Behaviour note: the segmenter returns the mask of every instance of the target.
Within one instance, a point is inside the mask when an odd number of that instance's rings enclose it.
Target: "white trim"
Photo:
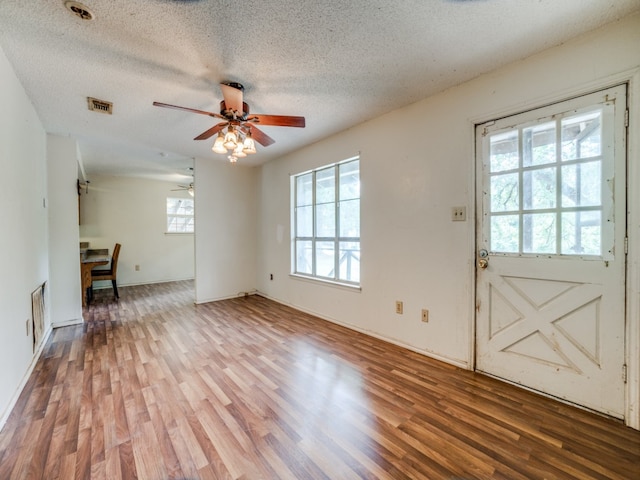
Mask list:
[[[628,243],[627,270],[627,328],[626,333],[627,397],[625,417],[625,425],[640,431],[640,127],[640,68],[630,73],[627,79],[628,83],[627,100],[629,111],[629,126],[627,130],[627,206],[628,211],[627,228]]]
[[[75,319],[71,319],[66,321],[53,323],[52,326],[53,329],[64,327],[81,324],[85,322],[83,318],[77,318]]]
[[[198,305],[215,302],[232,299],[239,298],[252,295],[261,294],[256,290],[250,290],[252,291],[240,292],[236,294],[213,298],[201,300],[194,300],[194,304]]]
[[[151,281],[147,281],[128,283],[117,283],[118,288],[125,287],[145,285],[149,285],[165,283],[186,281],[195,280],[195,277],[189,277],[185,278],[163,279]],[[108,280],[102,280],[98,281],[95,281],[99,283],[98,286],[93,288],[95,290],[99,290],[112,289],[112,283]]]
[[[295,273],[290,273],[289,277],[295,280],[299,280],[322,285],[340,288],[350,291],[356,291],[361,292],[362,288],[360,284],[350,284],[331,280],[320,277],[309,276]]]
[[[284,305],[299,311],[312,315],[320,319],[346,328],[394,345],[442,362],[458,367],[465,370],[469,370],[469,364],[463,360],[448,357],[436,354],[427,350],[423,350],[407,344],[399,340],[381,335],[369,330],[361,328],[351,324],[345,323],[309,309],[304,308],[292,303],[287,303],[272,297],[262,291],[257,291],[256,294],[280,304]]]
[[[33,356],[29,366],[25,372],[21,381],[8,404],[5,410],[0,417],[0,431],[3,429],[17,402],[22,392],[35,368],[50,337],[53,330],[50,326],[45,333],[37,351]]]
[[[469,332],[468,357],[469,363],[468,368],[474,372],[476,369],[476,319],[477,313],[476,304],[477,300],[476,295],[476,267],[478,216],[477,203],[478,205],[476,180],[477,170],[476,164],[477,160],[476,122],[469,120],[468,125],[470,132],[469,138],[471,142],[471,153],[468,180],[469,184],[467,188],[470,193],[470,205],[468,219],[473,221],[469,230],[468,237],[470,255],[468,257],[470,285],[469,298]]]
[[[497,120],[507,117],[516,115],[566,101],[613,87],[630,82],[634,76],[637,76],[640,69],[635,68],[605,77],[596,81],[586,83],[582,85],[565,89],[516,104],[501,108],[491,113],[485,113],[470,117],[469,120],[473,125],[479,125],[493,120]]]

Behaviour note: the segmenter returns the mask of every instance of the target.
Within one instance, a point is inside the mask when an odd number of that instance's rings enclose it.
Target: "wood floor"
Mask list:
[[[640,434],[616,421],[567,406],[483,376],[444,364],[304,314],[257,296],[194,306],[192,282],[121,288],[119,303],[114,302],[110,290],[98,291],[94,303],[86,309],[86,325],[56,329],[0,436],[0,479],[320,479],[640,479]]]

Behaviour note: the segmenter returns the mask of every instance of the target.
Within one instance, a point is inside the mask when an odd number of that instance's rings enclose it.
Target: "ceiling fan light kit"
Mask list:
[[[255,141],[266,147],[276,142],[259,128],[258,125],[274,126],[305,127],[305,118],[297,116],[267,115],[261,114],[249,114],[249,106],[243,100],[243,94],[244,88],[240,83],[228,82],[220,85],[224,99],[220,103],[220,114],[184,107],[157,102],[152,105],[192,112],[224,120],[196,137],[193,140],[205,140],[216,134],[217,135],[212,147],[213,152],[226,155],[231,163],[235,163],[238,159],[257,153]]]

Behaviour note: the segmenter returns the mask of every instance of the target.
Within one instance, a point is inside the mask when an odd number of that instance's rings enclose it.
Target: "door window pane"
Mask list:
[[[593,112],[585,113],[567,118],[562,120],[562,159],[565,161],[585,158],[589,158],[601,155],[602,151],[601,144],[601,123],[602,111],[598,110]]]
[[[562,218],[562,254],[585,255],[602,255],[602,250],[601,243],[602,223],[600,211],[584,211],[580,212],[571,212],[563,213]]]
[[[498,252],[515,253],[519,252],[519,215],[501,215],[491,217],[491,251]]]
[[[508,174],[496,175],[491,177],[491,212],[498,212],[518,210],[519,208],[519,186],[518,173]]]
[[[523,129],[523,167],[548,164],[556,162],[556,131],[555,122],[549,122]]]
[[[491,173],[515,169],[519,167],[518,131],[516,130],[491,136],[490,143],[490,171]]]
[[[534,209],[543,209],[554,208],[556,204],[556,168],[546,168],[542,169],[531,170],[523,172],[523,201],[525,210]]]
[[[601,188],[602,182],[601,161],[596,161],[567,165],[563,165],[561,169],[562,175],[562,207],[589,206],[598,206],[602,204]]]
[[[547,253],[552,254],[556,253],[556,215],[553,213],[545,213],[541,214],[527,214],[523,216],[523,252],[528,253]]]

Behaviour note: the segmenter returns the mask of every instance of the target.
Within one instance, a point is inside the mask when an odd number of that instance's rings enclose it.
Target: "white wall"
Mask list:
[[[33,358],[32,338],[26,333],[26,320],[32,318],[31,305],[31,292],[48,279],[47,210],[42,202],[47,198],[46,181],[46,133],[31,103],[4,54],[0,49],[0,137],[0,240],[0,426],[1,428],[29,369]],[[50,331],[50,320],[47,314],[44,336]],[[48,288],[45,292],[45,302],[49,302]]]
[[[242,292],[254,292],[256,284],[257,220],[257,188],[258,169],[232,165],[214,158],[200,159],[196,158],[195,168],[196,210],[196,302],[201,303],[236,296]]]
[[[640,66],[640,16],[636,15],[585,36],[354,128],[263,166],[261,176],[259,262],[257,288],[274,299],[459,365],[470,367],[473,361],[474,287],[474,123],[517,112],[630,79]],[[362,253],[361,292],[290,278],[290,218],[289,175],[348,158],[361,151],[361,247]],[[451,222],[451,208],[466,205],[468,214],[467,222]],[[638,134],[635,130],[631,134],[631,165],[639,165]],[[632,87],[632,120],[637,117],[640,106],[637,86]],[[388,138],[416,139],[398,149],[389,144]],[[633,362],[638,356],[637,326],[631,335]],[[430,310],[430,323],[421,323],[420,312],[423,307]],[[394,300],[404,301],[404,315],[396,315]],[[637,167],[632,167],[632,185],[640,185]],[[636,214],[631,228],[632,236],[637,236],[638,218]],[[632,411],[638,404],[637,395],[631,396]],[[637,304],[637,286],[634,280],[633,302]],[[634,278],[640,273],[636,264]]]
[[[119,286],[153,283],[189,279],[194,278],[194,234],[166,234],[166,198],[170,196],[190,198],[185,191],[170,191],[178,187],[175,183],[117,176],[91,175],[88,193],[83,189],[81,196],[81,212],[80,241],[90,242],[90,248],[108,248],[111,254],[116,243],[122,244],[118,265],[117,277]],[[110,282],[97,282],[95,288],[111,287]],[[139,272],[135,270],[135,264],[140,266]]]
[[[53,328],[82,322],[82,304],[79,255],[78,198],[76,185],[77,177],[77,147],[74,139],[48,134],[47,141],[49,234],[50,304],[50,315]]]

